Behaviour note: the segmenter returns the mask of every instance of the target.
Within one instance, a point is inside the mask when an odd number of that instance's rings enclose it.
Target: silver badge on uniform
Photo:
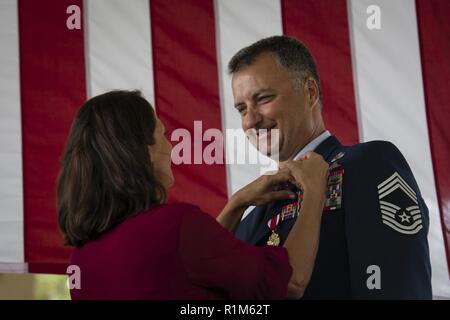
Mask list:
[[[421,212],[419,207],[416,193],[396,171],[394,174],[378,185],[378,191],[381,214],[383,224],[403,234],[411,235],[416,234],[423,228]]]
[[[339,153],[334,156],[334,157],[330,162],[332,163],[342,158],[345,154],[344,152],[339,152]]]

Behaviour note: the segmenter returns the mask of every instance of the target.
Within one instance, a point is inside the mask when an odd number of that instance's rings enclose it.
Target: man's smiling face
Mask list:
[[[241,116],[243,130],[279,129],[279,160],[284,161],[292,157],[309,142],[313,131],[312,109],[306,96],[308,91],[304,85],[296,85],[290,72],[279,64],[271,53],[261,53],[252,63],[233,74],[232,81],[232,87],[235,106]],[[260,153],[266,151],[259,148]]]

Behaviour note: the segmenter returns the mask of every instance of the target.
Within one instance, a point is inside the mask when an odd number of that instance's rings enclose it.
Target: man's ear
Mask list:
[[[311,77],[307,77],[305,81],[305,87],[307,95],[307,98],[309,102],[310,107],[312,108],[316,107],[319,103],[319,88],[317,83],[315,79]]]

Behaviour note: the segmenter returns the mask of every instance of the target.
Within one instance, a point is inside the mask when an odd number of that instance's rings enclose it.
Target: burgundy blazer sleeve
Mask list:
[[[204,213],[197,207],[189,206],[188,212],[184,214],[180,228],[180,236],[179,253],[186,272],[193,284],[211,289],[221,293],[231,299],[281,299],[286,297],[288,284],[292,271],[288,258],[287,251],[283,248],[264,246],[266,247],[256,247],[245,243],[239,240],[232,234],[222,227],[215,219]]]

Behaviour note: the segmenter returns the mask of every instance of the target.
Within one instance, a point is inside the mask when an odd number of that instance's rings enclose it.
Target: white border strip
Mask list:
[[[232,56],[240,49],[262,38],[274,35],[281,35],[283,32],[282,27],[281,6],[279,1],[267,0],[215,0],[216,33],[218,57],[219,79],[221,99],[222,119],[222,126],[223,130],[241,128],[241,119],[239,113],[234,109],[233,97],[231,87],[231,78],[227,72],[227,65]],[[227,166],[227,176],[228,192],[229,196],[253,180],[260,176],[260,168],[258,165],[242,164],[231,164]],[[234,154],[230,144],[226,142],[226,155]],[[239,138],[246,142],[246,140],[243,130]],[[245,159],[245,156],[239,155],[234,159]]]
[[[0,273],[27,273],[28,271],[28,264],[26,263],[0,263]]]
[[[132,4],[122,0],[84,0],[86,57],[87,89],[89,97],[97,95],[113,89],[140,89],[144,95],[154,107],[154,87],[151,42],[150,15],[149,0],[134,0]]]
[[[429,242],[433,277],[432,276],[433,295],[450,297],[450,282],[448,274],[445,251],[436,193],[427,126],[417,27],[415,4],[414,0],[393,1],[389,0],[348,0],[353,57],[354,79],[363,141],[378,140],[390,140],[401,150],[411,167],[429,210],[430,222]],[[369,30],[366,23],[370,14],[365,12],[370,5],[378,5],[381,10],[381,30]]]
[[[20,70],[19,57],[18,0],[1,0],[0,5],[0,105],[0,263],[24,263],[23,207],[22,147],[21,128]]]

